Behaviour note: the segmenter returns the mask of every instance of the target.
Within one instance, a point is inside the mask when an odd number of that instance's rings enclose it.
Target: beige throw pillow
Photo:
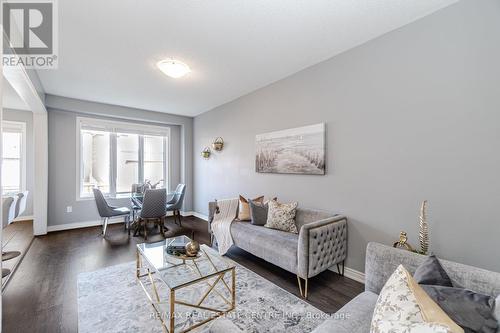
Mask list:
[[[408,271],[401,264],[388,280],[380,293],[377,301],[372,319],[370,333],[464,333],[464,330],[451,320],[448,316],[426,293],[416,282]]]
[[[298,233],[297,226],[296,228],[295,221],[296,209],[298,204],[297,202],[289,203],[279,203],[275,200],[269,201],[269,206],[267,220],[265,227],[294,233]]]
[[[251,220],[249,203],[247,199],[240,195],[239,198],[238,219],[240,221],[249,221]],[[262,204],[264,200],[264,196],[260,196],[252,200],[253,201],[257,203],[261,203]]]

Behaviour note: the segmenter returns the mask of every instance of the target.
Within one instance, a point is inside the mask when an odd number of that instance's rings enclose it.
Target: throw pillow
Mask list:
[[[250,211],[249,204],[247,199],[240,195],[239,198],[238,219],[240,221],[250,221],[251,217],[250,216]],[[262,203],[264,199],[264,196],[260,196],[252,200],[256,202]]]
[[[420,285],[425,291],[448,315],[452,319],[467,332],[482,332],[487,333],[496,332],[498,325],[497,321],[494,315],[495,299],[488,295],[481,294],[462,288],[427,285]]]
[[[273,197],[275,198],[269,199],[263,202],[264,204],[268,204],[269,202],[274,200],[275,201],[279,200],[276,198],[278,197]]]
[[[446,314],[425,292],[416,282],[408,271],[401,264],[388,280],[381,291],[377,301],[372,319],[370,333],[412,333],[429,332],[463,333],[464,331],[446,315]]]
[[[265,227],[294,233],[298,233],[297,226],[296,228],[295,221],[296,209],[298,204],[297,202],[289,203],[279,203],[275,200],[273,200],[268,203],[269,206],[267,219]]]
[[[430,285],[436,285],[449,287],[453,287],[453,283],[435,255],[431,255],[425,259],[423,263],[418,266],[413,276],[417,283],[421,284]]]
[[[463,328],[465,332],[495,332],[498,327],[498,323],[494,315],[495,301],[493,297],[481,294],[465,289],[454,284],[440,263],[437,257],[433,255],[425,260],[416,270],[414,276],[415,279],[432,299],[459,325]]]
[[[251,224],[260,226],[264,226],[265,225],[267,221],[268,211],[268,206],[269,208],[268,202],[264,203],[255,202],[250,200],[249,199],[250,212],[251,220]]]

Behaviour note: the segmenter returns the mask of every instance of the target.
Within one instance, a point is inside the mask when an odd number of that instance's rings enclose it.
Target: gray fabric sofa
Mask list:
[[[347,253],[347,220],[345,216],[319,210],[298,208],[295,220],[299,233],[297,234],[271,229],[261,226],[254,225],[249,222],[234,221],[231,226],[231,235],[236,246],[258,257],[297,275],[300,293],[307,298],[308,279],[320,273],[334,265],[343,273],[343,266]],[[212,201],[209,205],[209,231],[212,236],[211,226],[216,208]],[[305,285],[302,289],[300,277],[305,280]],[[339,269],[342,263],[342,270]]]
[[[413,274],[418,266],[423,262],[425,256],[375,243],[369,243],[366,252],[365,279],[365,291],[356,297],[316,328],[312,333],[369,333],[373,312],[379,293],[387,280],[401,263]],[[497,297],[495,310],[496,318],[500,323],[500,273],[490,271],[445,260],[439,260],[452,280],[463,287],[481,293]],[[210,333],[242,332],[227,319],[222,318],[210,328]]]

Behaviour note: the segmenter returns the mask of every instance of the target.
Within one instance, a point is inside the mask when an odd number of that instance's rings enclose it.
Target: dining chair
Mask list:
[[[21,193],[18,193],[18,199],[16,204],[15,213],[15,218],[19,217],[22,213],[23,214],[26,209],[28,194],[29,196],[29,191],[25,191]]]
[[[171,192],[172,196],[172,198],[171,199],[167,201],[167,205],[172,204],[176,201],[176,197],[175,194],[177,193],[181,193],[183,185],[184,186],[186,185],[182,184],[178,184],[174,192]]]
[[[180,211],[182,207],[185,194],[186,186],[185,184],[179,184],[177,187],[172,199],[168,202],[167,207],[167,212],[172,211],[174,216],[174,220],[175,222],[179,221],[179,226],[181,226],[181,216]]]
[[[9,210],[7,224],[11,224],[17,216],[16,213],[17,204],[19,199],[19,195],[18,194],[14,194],[12,198],[13,198],[13,202],[12,202],[10,207]]]
[[[165,189],[150,189],[145,191],[144,196],[142,203],[142,207],[139,214],[134,233],[134,236],[137,236],[140,231],[141,227],[143,227],[144,233],[144,239],[147,240],[147,226],[148,222],[153,222],[158,226],[159,224],[161,234],[165,237],[165,227],[164,225],[166,214],[167,193]]]
[[[95,200],[99,214],[102,220],[102,234],[105,238],[108,224],[110,218],[123,216],[125,219],[125,228],[128,229],[128,233],[130,236],[130,209],[127,207],[118,207],[110,206],[105,199],[100,189],[94,187],[93,190]]]
[[[10,196],[9,196],[2,198],[2,227],[4,228],[10,223],[9,218],[11,207],[14,202],[14,198]]]
[[[2,227],[4,228],[12,222],[15,217],[15,213],[13,213],[15,209],[16,201],[14,198],[18,198],[17,194],[15,197],[10,196],[3,198],[2,203]],[[19,256],[22,253],[18,251],[2,251],[1,255],[2,261],[9,260]],[[6,275],[10,274],[10,270],[6,269],[7,270],[2,270],[2,277],[5,277]]]

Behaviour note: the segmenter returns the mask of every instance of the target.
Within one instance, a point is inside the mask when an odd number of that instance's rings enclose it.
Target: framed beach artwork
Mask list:
[[[325,123],[312,125],[256,135],[256,172],[263,173],[297,174],[314,175],[325,175]]]

